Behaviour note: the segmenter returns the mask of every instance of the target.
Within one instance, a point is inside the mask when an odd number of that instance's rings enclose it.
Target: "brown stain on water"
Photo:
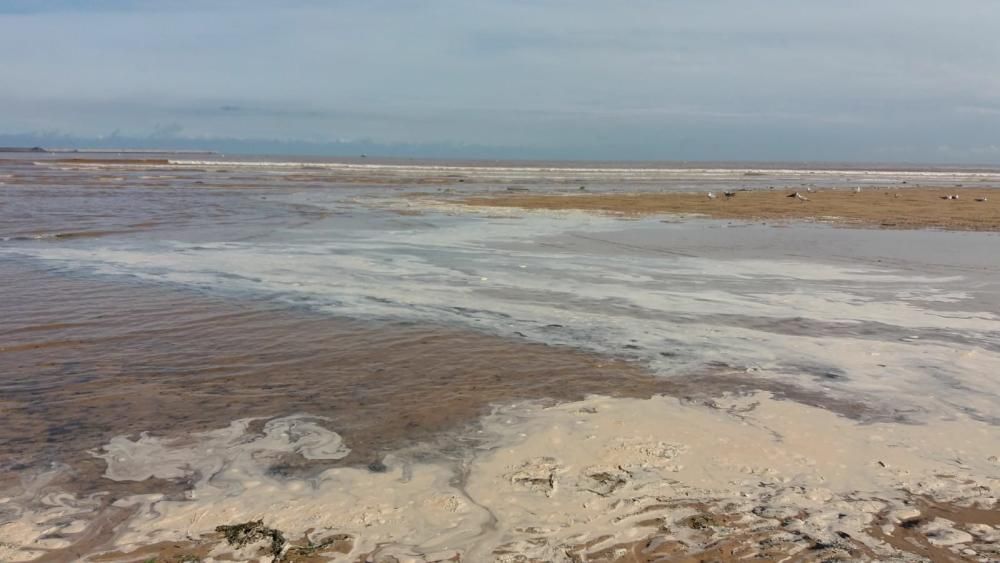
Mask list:
[[[21,262],[0,263],[0,309],[6,314],[0,335],[0,490],[18,493],[22,481],[58,462],[69,467],[34,495],[37,499],[47,492],[99,493],[103,509],[69,548],[46,554],[45,561],[70,561],[109,542],[124,515],[111,503],[127,496],[153,492],[179,497],[192,483],[159,479],[117,482],[103,478],[105,463],[89,454],[117,435],[146,432],[166,438],[221,428],[238,418],[279,416],[302,413],[330,418],[324,424],[342,435],[353,452],[341,462],[311,462],[291,456],[272,469],[280,474],[301,476],[338,463],[366,465],[378,459],[381,453],[435,438],[448,431],[468,426],[495,404],[530,399],[574,400],[595,392],[615,396],[648,396],[672,388],[668,382],[653,378],[638,365],[566,349],[521,342],[453,328],[350,321],[269,304],[221,299],[190,291],[50,273]]]
[[[343,463],[368,464],[385,452],[471,424],[494,405],[525,400],[575,401],[591,394],[636,398],[667,394],[704,400],[724,392],[749,393],[763,388],[782,398],[831,409],[856,419],[874,415],[863,406],[737,373],[725,366],[673,380],[655,377],[640,363],[451,327],[353,321],[270,303],[224,299],[192,291],[135,283],[49,273],[21,262],[0,265],[0,309],[7,315],[0,331],[0,483],[16,479],[19,473],[51,461],[72,463],[76,488],[99,491],[113,483],[99,478],[105,463],[87,453],[117,435],[145,432],[160,436],[178,436],[225,427],[236,418],[285,416],[300,413],[330,418],[326,425],[342,435],[353,453]],[[301,460],[290,460],[283,472],[300,470]]]
[[[0,474],[15,481],[18,473],[52,460],[72,463],[76,488],[99,490],[112,484],[100,478],[104,463],[85,453],[116,435],[149,431],[155,435],[174,436],[224,427],[234,419],[306,413],[330,418],[327,426],[343,435],[352,452],[346,463],[370,463],[383,451],[434,437],[437,433],[472,422],[496,403],[543,398],[570,400],[594,393],[622,396],[647,396],[670,388],[635,364],[560,348],[521,342],[453,328],[357,322],[260,303],[236,302],[185,291],[54,275],[26,266],[4,264],[0,271],[3,287],[0,306],[7,316],[0,330],[0,419]]]

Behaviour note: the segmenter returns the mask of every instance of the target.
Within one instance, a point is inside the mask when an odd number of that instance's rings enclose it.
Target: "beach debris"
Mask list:
[[[510,186],[505,189],[510,192],[525,192],[529,191],[529,189],[525,187]]]
[[[710,199],[716,199],[716,195],[712,192],[708,192],[706,196]]]
[[[711,514],[705,513],[701,513],[690,516],[678,522],[680,525],[697,530],[704,530],[714,528],[722,525],[718,518]]]
[[[987,202],[989,198],[985,197],[980,197],[982,198],[975,198],[975,201],[978,202]]]
[[[556,472],[558,468],[555,458],[543,457],[526,461],[516,470],[507,476],[512,484],[531,492],[543,494],[547,497],[551,497],[556,491],[557,483]]]
[[[288,561],[298,561],[304,558],[314,557],[322,551],[333,550],[348,553],[353,545],[352,536],[348,534],[335,534],[315,543],[310,540],[308,544],[303,546],[291,546],[285,554],[280,560],[276,559],[274,563]]]
[[[894,198],[899,198],[900,196],[900,194],[898,193],[894,193]]]
[[[811,187],[807,186],[806,189],[807,192],[809,193],[813,193],[816,191]]]
[[[610,495],[628,483],[632,476],[630,472],[620,467],[604,469],[593,468],[584,473],[589,480],[585,483],[584,490],[605,497]]]
[[[959,196],[955,194],[948,194],[950,195],[941,196],[941,199],[950,200],[958,200]]]
[[[795,198],[800,201],[808,201],[808,197],[802,196],[799,192],[795,192],[785,197],[794,198]]]
[[[269,539],[271,542],[270,553],[274,558],[279,559],[284,550],[287,543],[283,533],[279,530],[264,526],[262,519],[234,525],[220,525],[214,530],[223,534],[229,545],[238,548],[246,547],[246,545]]]
[[[736,193],[735,191],[727,191],[723,192],[724,196],[728,199],[734,197],[735,197]]]
[[[578,189],[582,191],[586,190],[586,186],[581,185]]]
[[[320,552],[333,548],[345,552],[345,547],[348,551],[353,542],[350,534],[334,534],[318,542],[314,542],[306,536],[307,545],[292,545],[285,538],[284,533],[279,530],[265,526],[262,519],[239,524],[218,526],[215,530],[223,535],[230,546],[239,549],[263,541],[270,540],[270,546],[263,549],[271,556],[273,563],[279,563],[299,560],[304,557],[314,556]]]

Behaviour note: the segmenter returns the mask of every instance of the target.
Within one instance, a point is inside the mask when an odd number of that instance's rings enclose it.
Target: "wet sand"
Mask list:
[[[306,480],[270,472],[266,463],[286,446],[310,459],[336,459],[348,453],[338,435],[294,417],[268,422],[287,428],[248,433],[236,426],[172,441],[148,436],[116,439],[101,452],[110,478],[124,482],[148,480],[150,475],[185,475],[194,482],[188,498],[135,497],[115,507],[136,512],[113,538],[117,549],[96,560],[137,560],[153,553],[263,561],[276,544],[269,534],[242,546],[223,538],[217,527],[264,520],[271,530],[281,530],[282,548],[296,562],[296,546],[322,545],[312,554],[331,561],[624,561],[771,560],[785,558],[803,561],[857,560],[906,561],[928,556],[933,560],[989,560],[1000,555],[995,505],[1000,479],[980,476],[994,472],[999,428],[961,418],[926,427],[890,423],[860,424],[827,411],[757,394],[687,402],[661,396],[646,400],[599,397],[547,407],[532,403],[502,407],[482,419],[480,428],[452,461],[444,461],[418,446],[390,452],[377,468],[334,467]],[[56,506],[33,511],[17,531],[28,539],[39,532],[24,523],[39,520],[43,528],[71,527],[65,508]],[[49,532],[50,541],[68,536]],[[36,553],[46,543],[35,540]]]
[[[578,210],[627,215],[699,215],[717,219],[786,221],[791,220],[817,221],[842,225],[905,229],[928,228],[949,230],[1000,231],[1000,197],[989,198],[994,190],[950,187],[934,188],[900,188],[864,189],[859,194],[845,187],[840,189],[824,189],[813,192],[794,190],[741,191],[729,198],[719,192],[713,200],[704,193],[671,193],[556,195],[515,193],[462,199],[461,203],[471,206],[553,210]],[[946,200],[941,198],[955,194],[959,195],[959,200]],[[807,200],[788,196],[797,192]],[[987,198],[986,202],[978,202],[976,198]]]

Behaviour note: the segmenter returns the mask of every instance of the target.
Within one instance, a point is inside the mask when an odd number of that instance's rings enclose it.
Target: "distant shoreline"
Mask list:
[[[221,154],[216,151],[204,150],[183,150],[161,149],[149,148],[151,149],[130,149],[126,148],[122,149],[108,148],[57,148],[33,147],[18,147],[0,147],[0,153],[29,153],[62,154],[70,153],[75,154],[165,154],[192,155],[216,155]]]
[[[747,178],[781,170],[828,172],[849,172],[862,171],[885,172],[955,172],[1000,174],[1000,164],[915,163],[906,162],[850,161],[807,161],[688,160],[678,159],[643,160],[575,159],[531,159],[517,158],[389,156],[374,154],[347,154],[332,152],[327,154],[283,152],[270,153],[262,152],[153,148],[89,148],[26,146],[0,146],[0,154],[51,154],[184,155],[216,155],[228,164],[256,161],[287,165],[297,163],[308,165],[329,163],[410,166],[416,164],[432,166],[502,168],[550,168],[555,170],[581,168],[592,169],[613,168],[627,170],[745,170]]]

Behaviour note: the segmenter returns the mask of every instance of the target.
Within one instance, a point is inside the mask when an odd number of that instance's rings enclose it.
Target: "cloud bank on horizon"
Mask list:
[[[292,1],[279,3],[251,0],[158,2],[138,0],[5,0],[0,6],[0,76],[0,134],[29,133],[40,137],[98,138],[115,132],[124,137],[163,140],[218,138],[347,143],[356,141],[435,147],[495,147],[498,157],[706,160],[836,160],[1000,163],[1000,3],[993,0],[902,0],[818,2],[795,0],[638,1],[620,4],[597,0]]]

